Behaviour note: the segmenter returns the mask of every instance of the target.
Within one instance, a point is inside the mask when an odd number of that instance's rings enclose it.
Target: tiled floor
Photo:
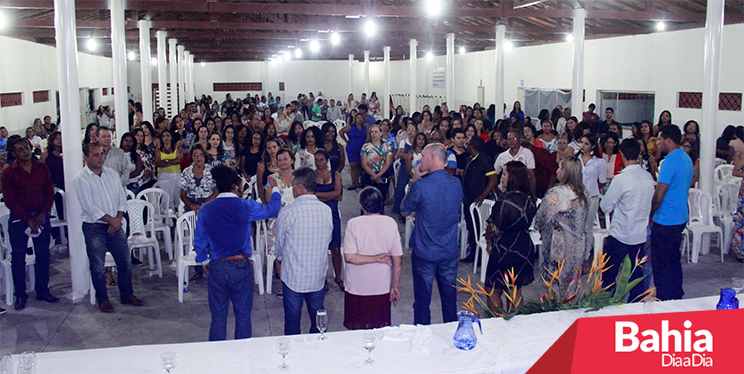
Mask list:
[[[75,305],[65,298],[55,304],[37,302],[32,291],[26,310],[17,312],[7,305],[8,312],[0,317],[0,353],[18,353],[28,350],[40,352],[134,345],[207,341],[210,315],[207,303],[206,279],[191,284],[189,292],[185,294],[184,303],[178,303],[175,271],[165,264],[163,278],[150,277],[146,268],[134,268],[133,282],[136,295],[147,301],[146,306],[138,308],[119,305],[118,290],[110,287],[110,297],[115,309],[114,314],[102,314],[87,298]],[[730,286],[732,276],[744,277],[744,264],[735,261],[733,255],[728,255],[725,262],[721,264],[718,249],[714,248],[710,254],[701,256],[698,264],[683,264],[685,297],[698,297],[718,294],[720,287]],[[259,295],[256,287],[252,316],[253,336],[281,335],[283,331],[283,304],[273,295]],[[412,281],[409,252],[405,254],[401,284],[402,299],[392,311],[392,324],[412,323]],[[333,282],[330,270],[328,277],[330,291],[325,300],[325,306],[328,311],[329,331],[343,330],[343,294]],[[64,255],[53,255],[51,274],[51,291],[63,298],[71,289],[68,258]],[[344,191],[341,213],[344,221],[359,214],[357,192]],[[434,297],[431,305],[433,323],[441,322],[438,294],[434,286]],[[538,297],[543,290],[539,281],[523,289],[526,297]],[[472,264],[461,264],[459,270],[461,278],[472,274]],[[303,318],[303,331],[309,330],[309,320],[306,314]],[[232,335],[233,323],[230,319],[228,327],[228,336]],[[275,292],[281,285],[276,278],[273,283]],[[467,295],[459,294],[459,302],[467,301]],[[345,174],[345,185],[349,185],[348,174]],[[398,229],[403,236],[403,225]]]

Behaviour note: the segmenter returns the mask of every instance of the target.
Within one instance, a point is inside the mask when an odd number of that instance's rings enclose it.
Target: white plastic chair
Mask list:
[[[169,207],[175,208],[180,200],[180,187],[178,181],[166,179],[166,180],[157,181],[153,186],[153,188],[164,190],[170,197]]]
[[[604,214],[605,228],[602,228],[600,224],[599,211],[595,218],[595,222],[593,228],[594,250],[593,263],[596,263],[599,254],[603,253],[604,242],[606,238],[610,235],[610,214],[606,213]]]
[[[406,249],[410,248],[410,236],[411,238],[413,228],[415,224],[415,215],[409,215],[405,217],[405,223],[404,244]],[[407,194],[411,184],[407,184],[405,188],[405,193]]]
[[[55,202],[52,207],[50,214],[50,226],[54,228],[55,227],[60,227],[60,243],[55,243],[67,247],[67,240],[65,232],[68,225],[66,219],[60,219],[58,214],[57,207]],[[61,197],[62,205],[61,210],[65,211],[66,206],[66,202],[65,191],[61,189],[54,187],[55,195],[59,194]]]
[[[196,220],[196,215],[194,211],[190,211],[181,215],[176,222],[176,256],[178,284],[178,298],[179,302],[183,302],[184,285],[188,285],[188,266],[198,266],[195,260],[196,255],[193,249],[193,238]]]
[[[129,217],[129,236],[127,240],[130,251],[135,249],[139,249],[140,259],[142,259],[144,250],[147,249],[149,264],[151,270],[153,270],[153,266],[156,265],[157,271],[153,272],[151,271],[151,275],[156,274],[162,278],[162,267],[159,243],[156,236],[155,219],[155,209],[149,202],[138,199],[127,201],[127,210]],[[145,210],[148,214],[145,220]],[[153,264],[154,259],[157,264]]]
[[[734,223],[733,218],[737,213],[738,205],[738,200],[739,186],[729,183],[725,183],[716,187],[716,198],[714,199],[716,215],[714,218],[716,223],[723,231],[723,238],[721,248],[722,262],[724,254],[728,254],[733,236]]]
[[[688,209],[690,217],[687,226],[688,231],[692,234],[692,240],[691,257],[693,263],[697,263],[700,254],[706,254],[709,250],[710,244],[710,240],[702,241],[704,235],[710,239],[711,234],[718,234],[720,239],[722,239],[723,231],[713,223],[713,204],[712,197],[707,193],[698,189],[691,188],[689,191],[688,204]],[[721,256],[723,262],[723,253]]]
[[[487,243],[485,237],[486,225],[486,221],[490,215],[495,202],[493,200],[485,199],[479,207],[474,203],[470,205],[470,209],[473,228],[474,228],[477,245],[475,249],[475,257],[473,269],[473,273],[477,272],[479,253],[480,251],[481,265],[481,272],[480,281],[485,283],[487,263],[489,259],[489,255],[486,247]]]
[[[721,165],[725,165],[726,164],[726,160],[716,157],[715,159],[714,157],[714,168],[715,168]]]
[[[136,195],[130,190],[126,189],[125,190],[127,196],[127,200],[132,200],[136,199]]]
[[[458,228],[460,249],[460,259],[467,257],[468,237],[469,234],[464,213],[464,205],[465,204],[461,203],[460,220],[458,224]]]
[[[136,199],[143,199],[150,203],[154,209],[154,225],[156,232],[161,232],[163,237],[169,260],[173,260],[174,256],[173,251],[170,228],[172,223],[172,218],[169,214],[170,208],[170,195],[164,190],[156,188],[150,188],[139,192]]]
[[[2,264],[3,282],[4,283],[3,287],[6,298],[6,304],[11,305],[13,304],[14,292],[14,286],[11,266],[11,253],[12,249],[10,244],[9,235],[9,214],[7,213],[0,216],[0,263]],[[35,254],[27,255],[26,256],[26,272],[29,279],[30,286],[29,289],[35,289],[35,270],[34,266],[35,262]]]
[[[725,183],[727,179],[727,176],[732,176],[733,166],[734,165],[725,164],[715,167],[714,172],[714,186],[716,186]]]
[[[254,244],[251,259],[254,269],[254,282],[259,286],[259,294],[262,295],[265,293],[263,268],[263,259],[266,255],[265,253],[267,240],[266,236],[267,234],[266,221],[255,221],[254,239]],[[271,274],[270,272],[272,268],[273,262],[267,266],[267,281],[266,288],[271,294]]]

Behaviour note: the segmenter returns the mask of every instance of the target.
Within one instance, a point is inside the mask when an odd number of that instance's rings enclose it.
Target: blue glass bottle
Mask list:
[[[719,301],[716,306],[716,310],[733,309],[739,309],[739,301],[736,297],[736,290],[729,288],[721,288],[721,293]]]
[[[482,327],[479,319],[475,318],[475,314],[469,311],[458,311],[459,324],[453,339],[455,347],[462,350],[472,350],[477,345],[477,339],[472,324],[477,321],[481,333],[482,335]]]

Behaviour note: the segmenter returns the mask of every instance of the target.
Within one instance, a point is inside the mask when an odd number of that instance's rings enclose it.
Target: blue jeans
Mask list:
[[[441,300],[443,323],[457,321],[457,300],[456,281],[458,265],[458,261],[457,257],[435,261],[431,261],[420,258],[414,254],[411,255],[411,261],[413,274],[414,292],[414,324],[418,324],[427,325],[431,324],[430,307],[433,283],[436,278]]]
[[[27,299],[26,288],[26,262],[27,244],[29,237],[25,234],[25,230],[29,227],[28,224],[11,212],[9,219],[9,238],[12,250],[11,255],[11,267],[16,298],[25,300]],[[35,289],[37,297],[48,294],[50,253],[49,248],[51,227],[48,217],[42,225],[42,231],[40,235],[33,239],[33,243],[35,256],[35,263],[34,267],[35,275]]]
[[[248,259],[244,268],[237,268],[237,261],[211,261],[209,265],[208,286],[208,299],[212,319],[209,334],[209,341],[226,340],[227,320],[229,305],[231,300],[235,317],[235,339],[243,339],[250,338],[252,334],[251,315],[253,300],[253,287],[254,277],[252,263]]]
[[[83,223],[83,232],[86,244],[86,249],[89,261],[92,282],[96,293],[96,299],[99,304],[104,301],[108,300],[105,275],[105,255],[106,251],[111,253],[116,264],[118,277],[117,281],[121,299],[125,299],[133,295],[133,291],[131,279],[132,275],[131,268],[131,254],[128,247],[126,234],[123,228],[113,233],[108,233],[109,224],[97,224]]]
[[[651,231],[653,272],[653,277],[656,288],[656,297],[662,300],[682,299],[684,294],[683,287],[683,275],[681,263],[681,253],[680,248],[682,240],[682,232],[686,224],[666,226],[654,223]]]
[[[640,259],[644,256],[644,252],[643,248],[645,243],[633,245],[626,245],[615,238],[609,235],[604,250],[608,257],[608,261],[607,266],[609,267],[603,275],[603,287],[610,286],[609,291],[614,293],[616,288],[616,278],[623,263],[625,257],[629,255],[631,262],[631,267],[635,265],[636,258]],[[643,280],[633,287],[628,294],[628,302],[638,302],[637,297],[645,291]],[[642,268],[637,268],[630,276],[629,282],[644,276]]]
[[[301,334],[301,316],[303,300],[306,304],[311,323],[310,333],[319,333],[316,324],[316,312],[321,309],[325,309],[323,305],[325,293],[325,289],[321,288],[319,291],[303,293],[299,293],[292,290],[282,281],[284,314],[285,323],[284,332],[285,335],[296,335]]]

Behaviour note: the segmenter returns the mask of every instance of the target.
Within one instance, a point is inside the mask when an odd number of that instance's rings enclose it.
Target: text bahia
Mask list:
[[[693,332],[690,330],[692,323],[688,320],[683,323],[685,329],[681,332],[673,329],[669,330],[669,321],[662,319],[660,332],[652,329],[646,330],[640,333],[641,338],[638,337],[639,329],[638,325],[633,322],[623,321],[615,321],[615,352],[633,352],[639,348],[644,352],[669,352],[670,341],[673,342],[673,353],[687,353],[694,352],[698,353],[713,352],[713,335],[707,330],[702,329]]]

